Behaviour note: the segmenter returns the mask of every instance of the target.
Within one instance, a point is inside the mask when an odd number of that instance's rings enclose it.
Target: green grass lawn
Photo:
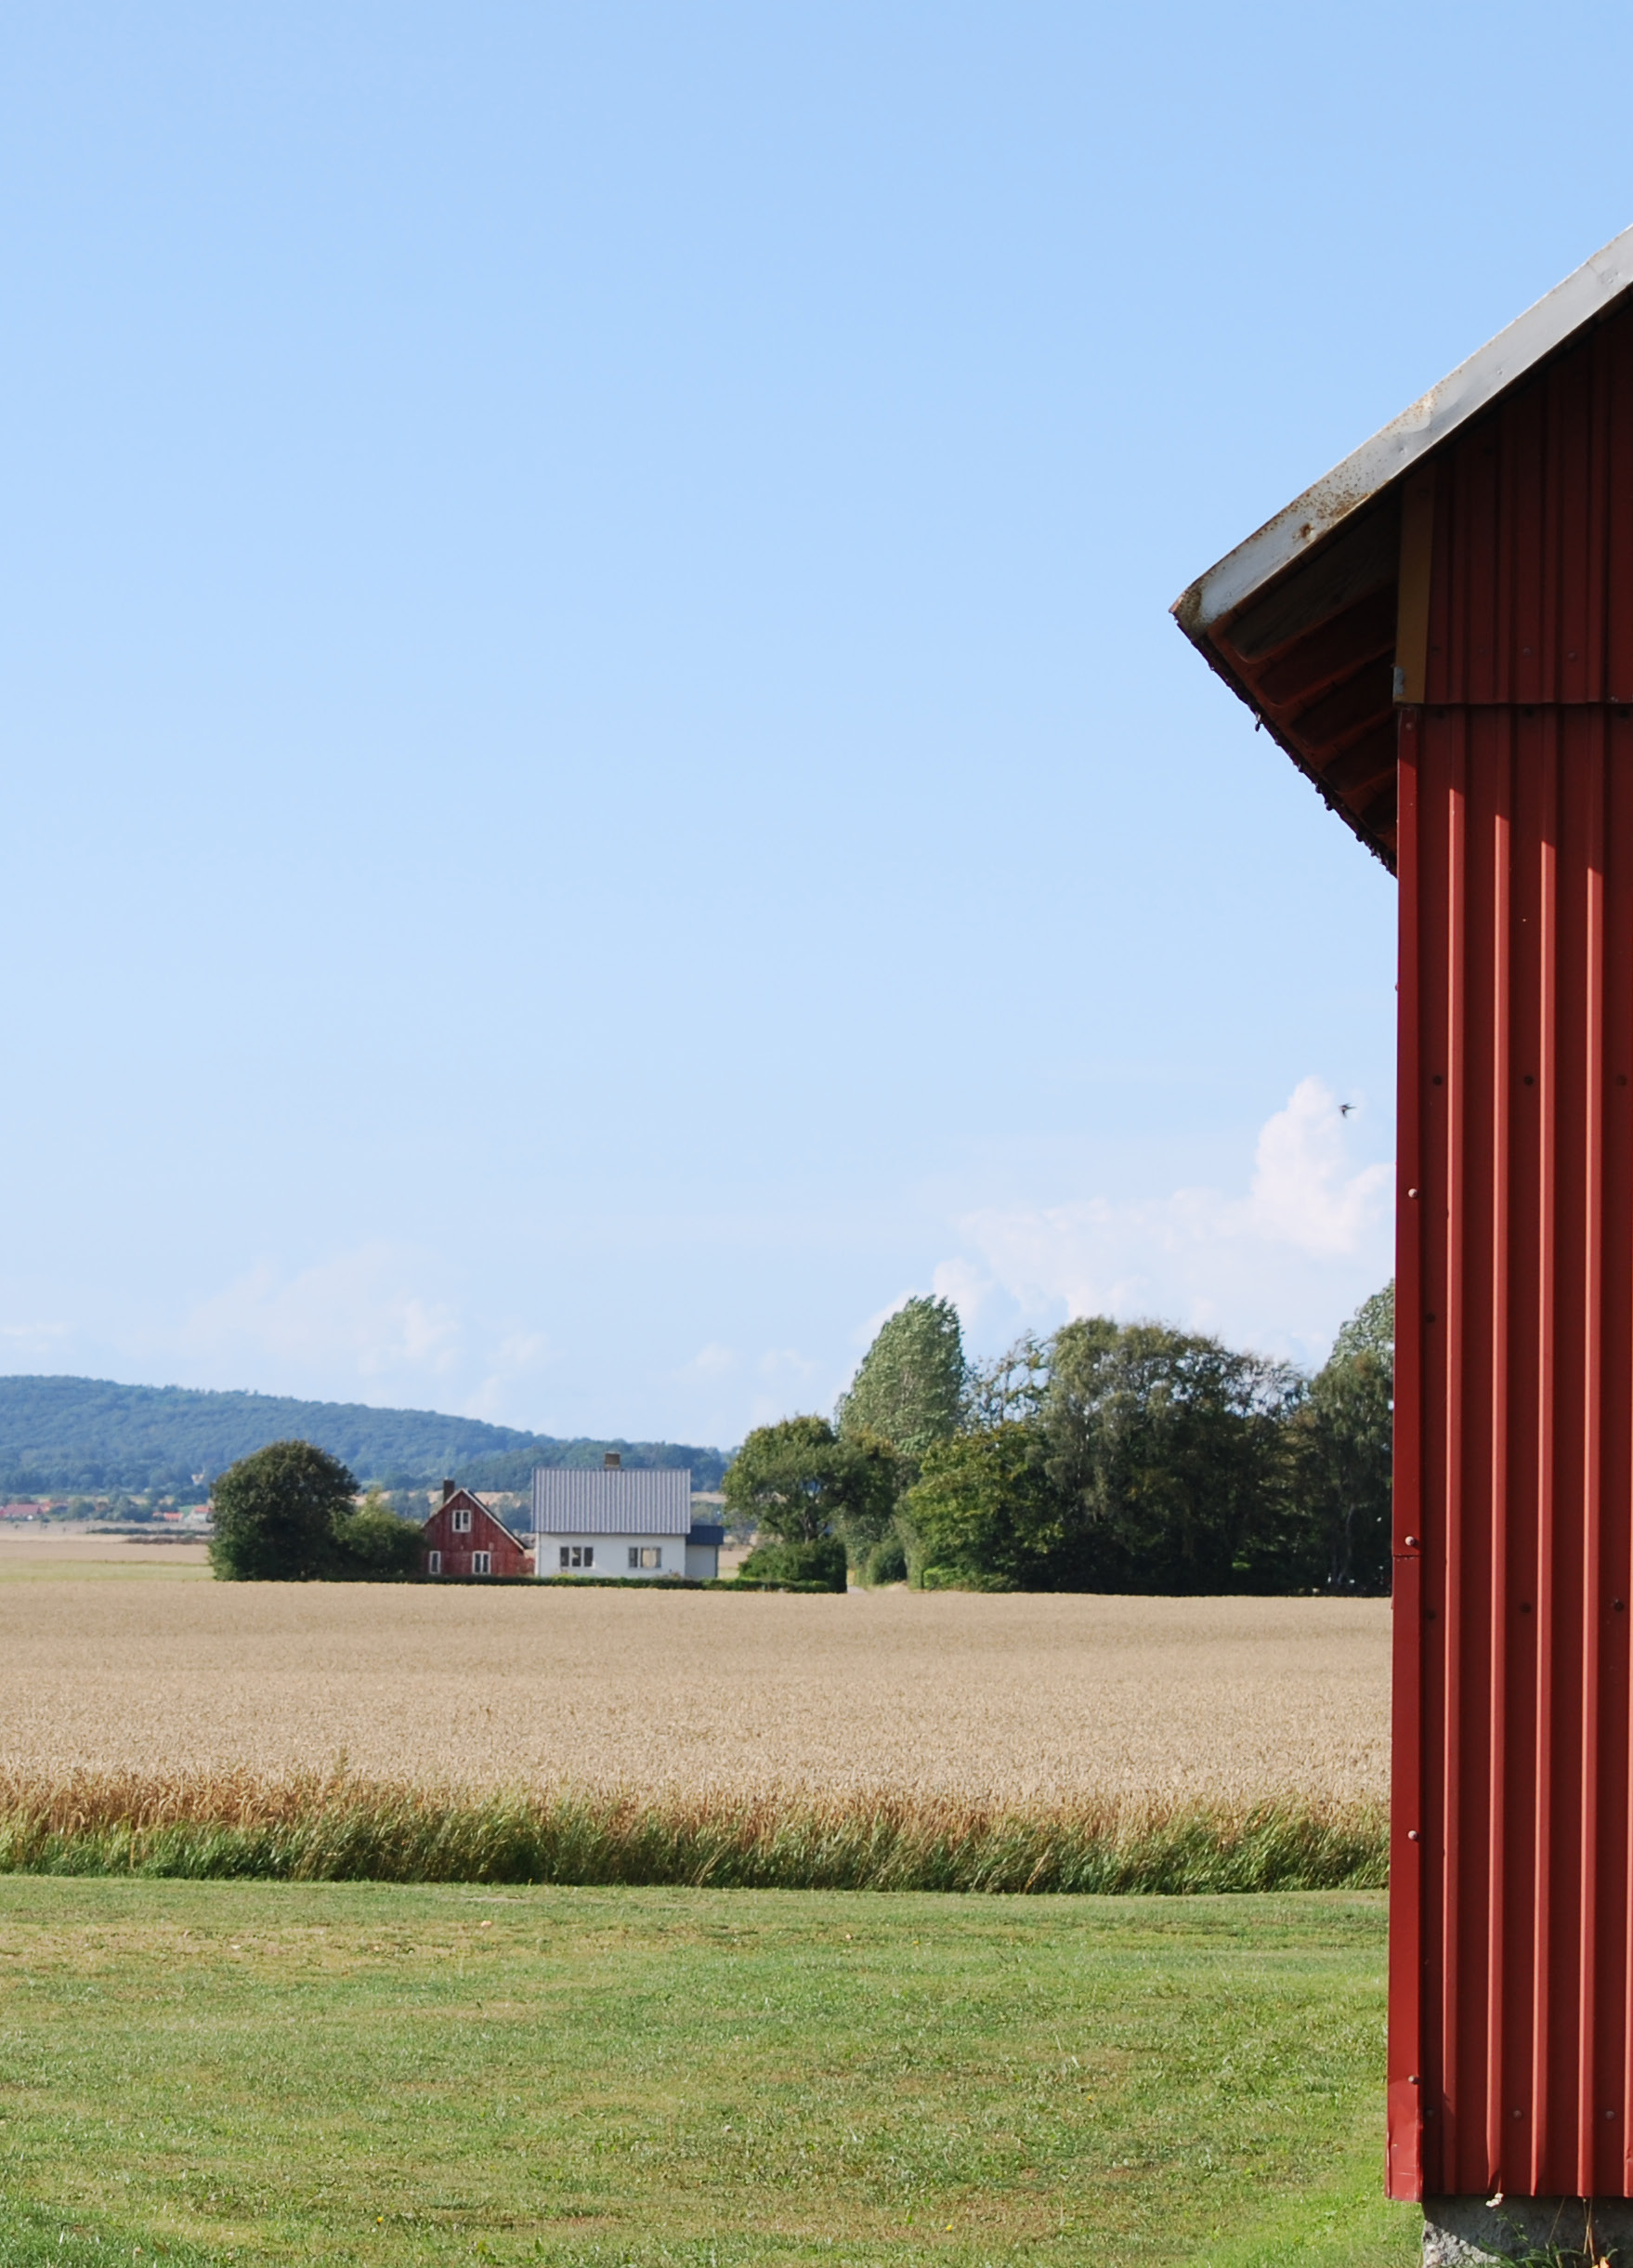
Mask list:
[[[1211,2263],[1213,2268],[1409,2268],[1418,2216],[1380,2201],[1384,1912],[1377,1893],[1177,1899],[1028,1899],[846,1894],[209,1883],[0,1879],[0,2263],[226,2261],[753,2264]]]

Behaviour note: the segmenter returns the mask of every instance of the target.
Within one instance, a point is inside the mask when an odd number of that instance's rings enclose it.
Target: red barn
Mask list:
[[[1200,579],[1176,606],[1182,627],[1400,884],[1394,1649],[1388,2178],[1391,2196],[1426,2200],[1426,2260],[1473,2259],[1550,2243],[1606,2253],[1633,2244],[1633,236],[1627,231]]]
[[[425,1524],[424,1571],[433,1577],[516,1577],[532,1575],[532,1556],[505,1526],[471,1492],[450,1482],[443,1483],[443,1502]]]

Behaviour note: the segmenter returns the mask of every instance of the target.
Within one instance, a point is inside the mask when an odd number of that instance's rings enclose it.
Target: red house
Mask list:
[[[445,1480],[441,1505],[425,1524],[424,1571],[431,1577],[519,1577],[532,1575],[532,1556],[501,1521],[471,1492]]]
[[[1548,2246],[1633,2250],[1633,229],[1628,230],[1202,578],[1177,606],[1182,627],[1400,884],[1398,1249],[1389,2183],[1391,2196],[1426,2201],[1425,2261],[1475,2261]]]

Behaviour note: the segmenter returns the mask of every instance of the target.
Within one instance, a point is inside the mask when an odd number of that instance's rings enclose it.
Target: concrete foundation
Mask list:
[[[1633,2268],[1633,2198],[1509,2197],[1495,2204],[1483,2197],[1457,2196],[1424,2200],[1423,2268],[1506,2268],[1506,2263],[1553,2254],[1564,2261],[1609,2262],[1612,2268]]]

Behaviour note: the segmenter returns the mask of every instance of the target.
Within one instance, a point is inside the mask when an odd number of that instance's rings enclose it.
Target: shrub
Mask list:
[[[866,1556],[862,1567],[862,1580],[871,1587],[907,1581],[909,1572],[906,1544],[899,1524],[893,1523],[892,1527]]]
[[[340,1561],[335,1572],[363,1580],[394,1580],[419,1573],[424,1547],[423,1528],[398,1516],[378,1489],[372,1489],[359,1508],[348,1510],[334,1521],[334,1538]]]
[[[748,1554],[739,1570],[739,1580],[820,1586],[840,1593],[847,1589],[847,1557],[844,1544],[838,1537],[820,1537],[803,1541],[774,1541],[761,1545]]]

